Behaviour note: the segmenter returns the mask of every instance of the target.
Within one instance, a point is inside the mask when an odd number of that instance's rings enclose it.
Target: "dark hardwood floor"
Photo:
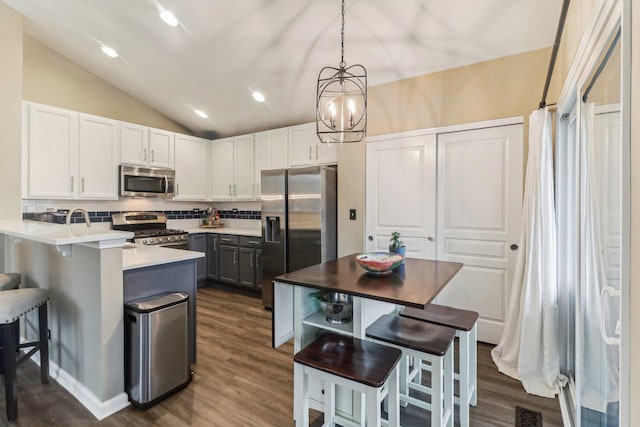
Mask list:
[[[185,390],[145,411],[129,407],[99,422],[65,390],[54,381],[45,386],[39,383],[38,367],[31,361],[19,367],[18,382],[19,404],[18,420],[12,426],[138,426],[292,426],[293,346],[291,342],[278,349],[271,349],[271,313],[264,310],[257,296],[234,293],[219,289],[201,288],[198,295],[198,363],[192,368],[195,372],[193,381]],[[540,398],[526,394],[518,382],[497,372],[490,358],[491,345],[478,344],[478,375],[479,395],[477,407],[471,407],[471,425],[481,427],[514,426],[515,405],[542,412],[544,427],[562,426],[557,400]],[[413,408],[403,411],[402,426],[426,425],[427,413]],[[0,425],[6,425],[4,389],[0,390]],[[322,415],[314,414],[313,426],[321,426]]]

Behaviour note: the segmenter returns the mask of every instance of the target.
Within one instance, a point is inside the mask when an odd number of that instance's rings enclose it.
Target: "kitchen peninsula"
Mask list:
[[[459,263],[418,259],[405,259],[405,263],[388,275],[375,275],[368,273],[357,264],[356,254],[344,257],[278,276],[274,286],[273,333],[273,346],[277,347],[294,337],[294,353],[298,351],[314,340],[323,331],[331,331],[363,339],[367,327],[381,315],[393,312],[400,306],[422,308],[433,300],[463,266]],[[353,313],[351,323],[335,324],[327,322],[324,314],[310,295],[318,290],[345,293],[353,296]],[[341,416],[358,421],[361,401],[357,393],[343,390],[337,390],[336,409]],[[322,411],[323,407],[322,383],[310,383],[310,408]],[[302,372],[294,369],[294,402],[302,394]]]
[[[100,227],[87,228],[85,224],[64,225],[27,221],[0,221],[0,233],[4,238],[5,270],[22,273],[22,287],[39,287],[50,289],[49,313],[50,341],[50,374],[100,420],[129,405],[124,384],[124,307],[126,290],[123,273],[130,274],[157,266],[180,265],[187,269],[191,268],[192,288],[195,293],[195,260],[203,255],[199,253],[166,249],[155,253],[152,248],[123,249],[127,239],[132,237],[133,233],[112,230]],[[34,335],[37,321],[29,312],[23,333],[26,338]]]

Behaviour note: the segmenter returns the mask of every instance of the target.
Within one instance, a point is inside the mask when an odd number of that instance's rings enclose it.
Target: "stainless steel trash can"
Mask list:
[[[154,296],[133,301],[125,305],[125,383],[126,391],[132,404],[141,409],[147,409],[167,397],[179,391],[188,385],[192,377],[188,356],[188,293],[174,292]]]

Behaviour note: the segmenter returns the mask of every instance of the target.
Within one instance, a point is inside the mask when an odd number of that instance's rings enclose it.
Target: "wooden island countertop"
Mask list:
[[[461,268],[464,264],[452,262],[405,258],[405,263],[389,274],[383,275],[376,275],[366,272],[356,261],[356,253],[344,257],[278,276],[275,280],[282,283],[344,293],[410,307],[421,308],[432,301]]]

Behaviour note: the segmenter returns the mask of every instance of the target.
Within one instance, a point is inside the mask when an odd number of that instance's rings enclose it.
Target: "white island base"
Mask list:
[[[98,420],[102,419],[129,405],[124,382],[124,337],[123,246],[132,233],[107,230],[94,227],[87,229],[84,224],[71,225],[45,224],[26,221],[0,221],[0,234],[4,235],[4,271],[22,273],[22,287],[37,287],[49,289],[50,375],[81,402]],[[30,312],[23,323],[21,334],[23,338],[33,338],[37,332],[37,317]],[[203,255],[192,252],[190,256],[195,267],[195,259]]]

